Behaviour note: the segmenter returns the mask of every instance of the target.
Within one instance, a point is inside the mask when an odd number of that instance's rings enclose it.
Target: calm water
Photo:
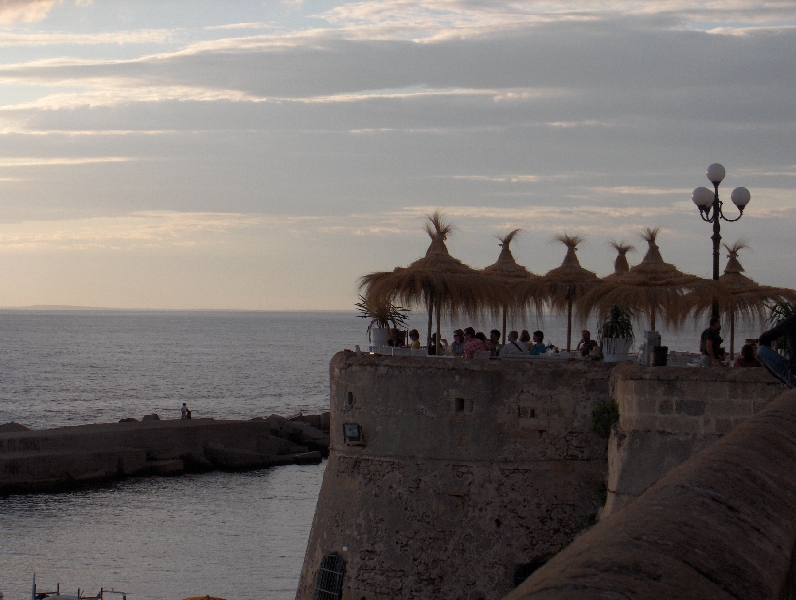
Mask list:
[[[181,403],[186,401],[197,417],[238,418],[328,410],[328,361],[337,350],[367,344],[364,321],[348,313],[60,311],[0,311],[0,423],[16,421],[34,429],[109,421],[156,412],[163,418],[178,418]],[[131,599],[177,599],[207,593],[228,598],[293,599],[325,465],[281,467],[247,474],[214,473],[165,479],[132,479],[107,487],[66,494],[17,496],[0,500],[0,587],[7,600],[29,599],[31,575],[36,571],[40,586],[48,587],[60,582],[69,591],[81,587],[94,593],[102,586],[123,589]],[[509,325],[513,328],[544,329],[547,339],[562,347],[565,343],[565,321],[550,317]],[[674,350],[695,350],[702,326],[690,326],[678,333],[664,332],[664,343]],[[414,314],[410,324],[423,332],[424,318]],[[737,334],[737,338],[757,336],[758,326]],[[487,332],[496,325],[484,322],[476,325]],[[445,324],[444,336],[450,337],[451,324]]]

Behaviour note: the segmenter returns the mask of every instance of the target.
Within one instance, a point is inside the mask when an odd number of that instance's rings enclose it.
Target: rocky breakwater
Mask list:
[[[153,415],[142,421],[127,419],[120,423],[87,425],[41,430],[30,430],[15,423],[0,426],[0,494],[66,490],[84,484],[132,476],[167,475],[218,470],[238,471],[251,470],[286,464],[318,464],[329,452],[328,414],[287,418],[276,415],[244,421],[204,419],[186,420],[160,420]]]

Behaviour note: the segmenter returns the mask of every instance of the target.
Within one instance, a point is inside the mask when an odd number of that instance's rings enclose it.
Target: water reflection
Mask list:
[[[243,474],[214,473],[173,478],[132,479],[104,488],[57,495],[27,495],[0,499],[0,530],[4,531],[0,557],[1,588],[7,600],[28,599],[32,572],[36,572],[40,586],[48,587],[60,581],[63,589],[111,587],[129,592],[132,599],[173,599],[207,594],[230,598],[293,598],[325,465],[287,466]]]

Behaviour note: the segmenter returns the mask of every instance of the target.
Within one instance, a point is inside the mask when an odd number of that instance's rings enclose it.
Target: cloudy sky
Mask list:
[[[518,227],[526,231],[515,241],[515,257],[538,274],[561,264],[564,248],[549,241],[554,233],[582,233],[589,239],[580,252],[581,264],[603,276],[613,269],[608,239],[625,239],[639,246],[630,263],[644,256],[637,234],[645,226],[661,226],[660,247],[665,259],[694,274],[711,276],[711,226],[702,222],[690,199],[692,188],[708,184],[704,168],[718,160],[728,171],[721,189],[731,217],[737,214],[728,197],[735,186],[749,187],[753,198],[741,222],[723,225],[724,241],[747,238],[752,250],[740,257],[749,275],[763,283],[796,286],[794,226],[796,207],[796,3],[731,0],[626,2],[454,0],[361,2],[162,0],[0,0],[0,306],[67,305],[144,308],[351,309],[358,275],[407,264],[425,253],[423,215],[440,206],[458,229],[448,243],[452,253],[474,267],[485,267],[498,257],[497,235]]]

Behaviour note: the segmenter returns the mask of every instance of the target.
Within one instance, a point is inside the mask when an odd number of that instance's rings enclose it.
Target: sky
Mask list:
[[[704,170],[720,161],[728,173],[719,190],[729,219],[738,214],[729,199],[732,188],[747,186],[752,198],[740,222],[721,224],[724,242],[745,238],[751,248],[740,255],[747,275],[762,283],[796,287],[794,224],[796,201],[796,2],[694,1],[606,2],[462,0],[309,1],[117,0],[0,0],[0,307],[55,305],[160,309],[353,309],[359,276],[408,264],[425,254],[424,216],[439,207],[456,228],[447,245],[454,256],[479,269],[495,262],[500,250],[496,236],[521,227],[513,248],[517,261],[539,274],[560,265],[566,250],[550,238],[563,232],[587,237],[578,254],[583,266],[603,276],[613,271],[612,239],[634,243],[631,264],[642,260],[645,244],[637,235],[646,226],[662,227],[658,242],[664,259],[695,275],[711,277],[712,232],[690,200],[694,187],[709,186]]]

